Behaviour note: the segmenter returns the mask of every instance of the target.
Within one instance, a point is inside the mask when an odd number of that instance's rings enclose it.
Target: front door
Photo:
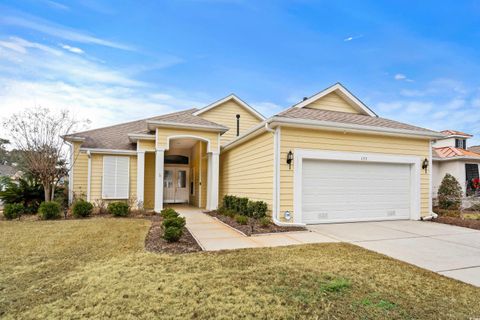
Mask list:
[[[189,199],[188,184],[188,168],[178,167],[166,167],[164,171],[164,203],[188,203]]]

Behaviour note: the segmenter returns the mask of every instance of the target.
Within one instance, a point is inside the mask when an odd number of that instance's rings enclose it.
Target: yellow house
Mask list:
[[[418,219],[431,214],[431,193],[432,141],[443,135],[437,132],[379,117],[344,87],[338,83],[267,119],[235,95],[228,96],[201,109],[192,109],[146,119],[73,134],[64,138],[71,144],[73,168],[70,177],[70,200],[80,196],[92,202],[103,202],[122,200],[157,211],[171,203],[185,203],[209,210],[216,210],[224,195],[234,195],[267,202],[274,223],[294,225],[340,222],[405,219]]]

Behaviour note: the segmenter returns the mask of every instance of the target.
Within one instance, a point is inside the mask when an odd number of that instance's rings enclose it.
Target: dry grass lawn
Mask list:
[[[174,255],[148,253],[144,249],[144,241],[150,222],[142,219],[98,219],[45,222],[0,222],[0,319],[44,318],[74,319],[87,318],[120,318],[124,319],[149,318],[174,319],[248,318],[271,319],[327,318],[334,319],[463,319],[480,317],[480,289],[394,260],[348,244],[326,244],[231,251],[227,252]]]

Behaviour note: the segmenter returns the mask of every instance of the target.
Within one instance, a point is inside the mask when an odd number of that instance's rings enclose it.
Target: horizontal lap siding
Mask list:
[[[85,152],[80,152],[80,143],[74,143],[73,175],[73,183],[72,187],[74,198],[81,198],[86,199],[87,192],[88,162],[88,158]]]
[[[220,124],[229,128],[230,129],[221,136],[221,143],[222,145],[234,139],[236,136],[237,120],[235,115],[240,114],[240,133],[241,135],[260,123],[262,121],[253,115],[243,107],[238,104],[234,101],[231,100],[199,115],[201,117],[207,120]]]
[[[140,151],[155,151],[155,141],[153,140],[139,140],[137,143],[137,149]]]
[[[247,197],[252,200],[259,201],[265,201],[268,205],[270,211],[272,207],[273,183],[273,159],[274,155],[273,144],[273,135],[270,133],[264,133],[256,137],[221,154],[220,163],[220,202],[224,195],[233,195],[241,197]]]
[[[210,140],[211,144],[211,149],[210,151],[214,152],[218,151],[218,146],[219,148],[218,142],[219,138],[218,137],[219,133],[215,132],[194,130],[194,129],[167,128],[166,128],[158,128],[157,147],[164,148],[168,149],[167,141],[168,137],[179,135],[189,135],[199,137]]]
[[[307,105],[308,108],[327,110],[333,111],[353,113],[359,113],[336,93],[333,92]]]
[[[289,170],[285,160],[289,151],[294,152],[294,148],[306,149],[335,151],[377,153],[394,155],[417,156],[422,160],[429,157],[429,151],[430,145],[429,140],[423,139],[417,139],[377,135],[316,130],[281,127],[280,160],[280,208],[281,212],[288,211],[293,212],[293,182],[294,166]],[[430,189],[429,174],[421,170],[421,215],[424,216],[430,213],[429,203]]]

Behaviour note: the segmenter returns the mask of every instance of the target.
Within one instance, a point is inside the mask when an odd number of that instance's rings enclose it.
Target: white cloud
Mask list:
[[[359,35],[357,36],[350,36],[344,39],[344,42],[348,42],[354,40],[359,39],[363,37],[363,35]]]
[[[118,49],[129,50],[134,50],[131,46],[103,39],[93,36],[81,31],[65,27],[31,15],[21,14],[9,15],[8,12],[3,12],[0,18],[0,24],[16,26],[28,29],[62,39],[82,43],[99,45]]]
[[[138,76],[141,68],[133,72],[110,66],[106,63],[100,63],[85,55],[74,54],[59,49],[16,37],[11,37],[0,42],[0,117],[7,117],[26,108],[39,107],[46,107],[56,111],[63,109],[71,110],[80,119],[92,119],[92,127],[99,127],[112,124],[151,116],[182,109],[205,105],[205,101],[199,101],[193,98],[185,98],[186,94],[179,90],[173,94],[156,90],[155,84],[143,82],[133,76]],[[164,66],[171,65],[165,62]]]
[[[47,0],[42,1],[50,7],[56,9],[64,10],[65,11],[71,9],[66,5],[55,1]]]
[[[254,102],[250,104],[252,105],[251,106],[265,117],[269,115],[275,114],[286,108],[271,102]]]
[[[394,77],[395,80],[404,80],[408,78],[403,74],[396,74]]]
[[[79,54],[83,54],[84,52],[83,50],[77,47],[73,47],[69,45],[61,45],[62,48],[73,53]]]

